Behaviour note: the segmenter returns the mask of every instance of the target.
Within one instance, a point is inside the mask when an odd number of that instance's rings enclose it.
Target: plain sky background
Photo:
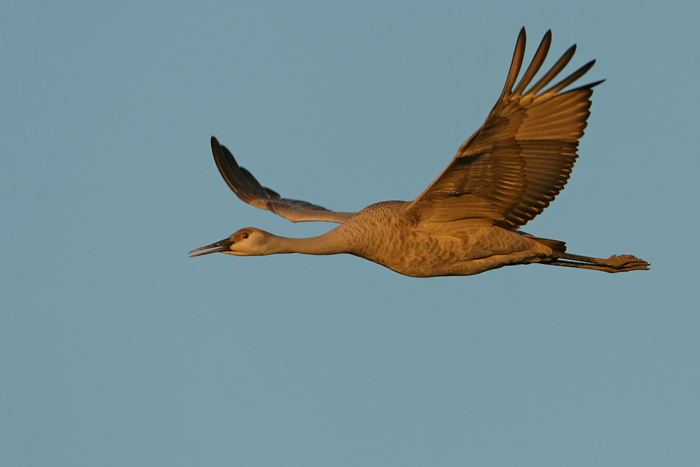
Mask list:
[[[6,1],[0,19],[0,245],[0,466],[515,466],[700,466],[700,290],[698,278],[699,128],[700,8],[692,1],[415,1],[148,2]],[[580,46],[569,71],[596,57],[587,80],[608,79],[595,90],[591,116],[571,180],[555,202],[524,230],[568,242],[570,252],[596,256],[631,253],[652,262],[652,271],[616,275],[536,265],[504,268],[472,277],[412,279],[353,256],[187,257],[188,250],[216,241],[247,225],[289,236],[310,236],[329,230],[324,224],[295,224],[240,202],[221,180],[210,153],[209,137],[214,134],[266,185],[289,197],[308,200],[332,209],[354,211],[379,200],[415,198],[450,161],[459,145],[481,125],[502,90],[520,27],[527,26],[529,59],[547,28],[554,30],[550,64],[573,43]]]

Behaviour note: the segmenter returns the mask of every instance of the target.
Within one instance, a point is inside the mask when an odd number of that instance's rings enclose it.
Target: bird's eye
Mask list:
[[[247,232],[243,232],[241,235],[241,238],[245,239],[249,238],[249,234]]]

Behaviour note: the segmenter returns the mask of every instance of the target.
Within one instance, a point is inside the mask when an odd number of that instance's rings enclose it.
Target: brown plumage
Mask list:
[[[532,81],[546,58],[551,42],[551,31],[545,35],[529,67],[516,85],[524,57],[526,37],[524,27],[520,33],[504,90],[482,127],[460,147],[454,159],[430,186],[413,202],[390,201],[374,204],[356,213],[331,211],[308,202],[282,198],[273,190],[263,187],[246,169],[239,167],[229,150],[212,137],[211,144],[216,164],[223,178],[240,199],[253,206],[270,211],[294,222],[307,221],[335,222],[342,225],[319,237],[294,239],[277,236],[255,228],[241,229],[226,239],[189,252],[192,257],[217,252],[242,256],[286,253],[325,254],[350,253],[378,263],[402,274],[419,277],[474,274],[507,265],[535,263],[617,272],[648,269],[649,263],[630,255],[615,256],[605,259],[568,254],[564,242],[531,236],[518,229],[544,210],[566,184],[577,156],[578,141],[582,135],[590,112],[592,89],[599,81],[566,90],[594,65],[591,61],[555,84],[550,85],[572,58],[576,49],[574,45],[532,86]]]

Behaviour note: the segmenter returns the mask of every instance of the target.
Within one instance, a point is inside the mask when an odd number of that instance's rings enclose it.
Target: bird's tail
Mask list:
[[[560,253],[566,253],[566,243],[562,241],[537,237],[533,236],[529,234],[523,233],[523,236],[535,241],[548,247],[555,252]]]

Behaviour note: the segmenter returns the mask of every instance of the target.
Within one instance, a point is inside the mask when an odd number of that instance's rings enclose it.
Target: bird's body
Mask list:
[[[536,261],[537,257],[543,258],[552,253],[551,249],[517,232],[491,226],[479,220],[465,221],[451,224],[422,224],[403,215],[410,203],[399,201],[389,201],[374,204],[362,210],[343,224],[314,241],[322,244],[343,245],[343,251],[332,251],[332,253],[350,253],[382,265],[404,275],[419,277],[474,274],[508,264]]]
[[[241,229],[226,239],[192,251],[193,256],[217,252],[241,256],[295,253],[323,255],[347,253],[362,257],[405,275],[419,277],[475,274],[507,265],[538,263],[617,272],[648,268],[648,263],[628,254],[603,259],[567,254],[564,242],[531,236],[518,229],[541,212],[555,197],[567,181],[577,155],[576,150],[588,117],[593,83],[561,92],[591,68],[594,62],[590,62],[556,84],[542,91],[558,74],[573,56],[575,47],[570,48],[540,80],[525,91],[544,61],[551,41],[551,33],[547,33],[530,65],[516,87],[525,47],[525,33],[522,29],[504,91],[485,123],[459,150],[452,162],[434,182],[414,201],[389,201],[373,204],[356,213],[330,211],[314,204],[280,197],[277,193],[260,185],[250,172],[238,166],[232,154],[212,137],[212,149],[216,163],[224,179],[240,199],[256,207],[268,210],[294,221],[322,221],[340,223],[338,227],[318,237],[297,239],[277,236],[256,228]]]

